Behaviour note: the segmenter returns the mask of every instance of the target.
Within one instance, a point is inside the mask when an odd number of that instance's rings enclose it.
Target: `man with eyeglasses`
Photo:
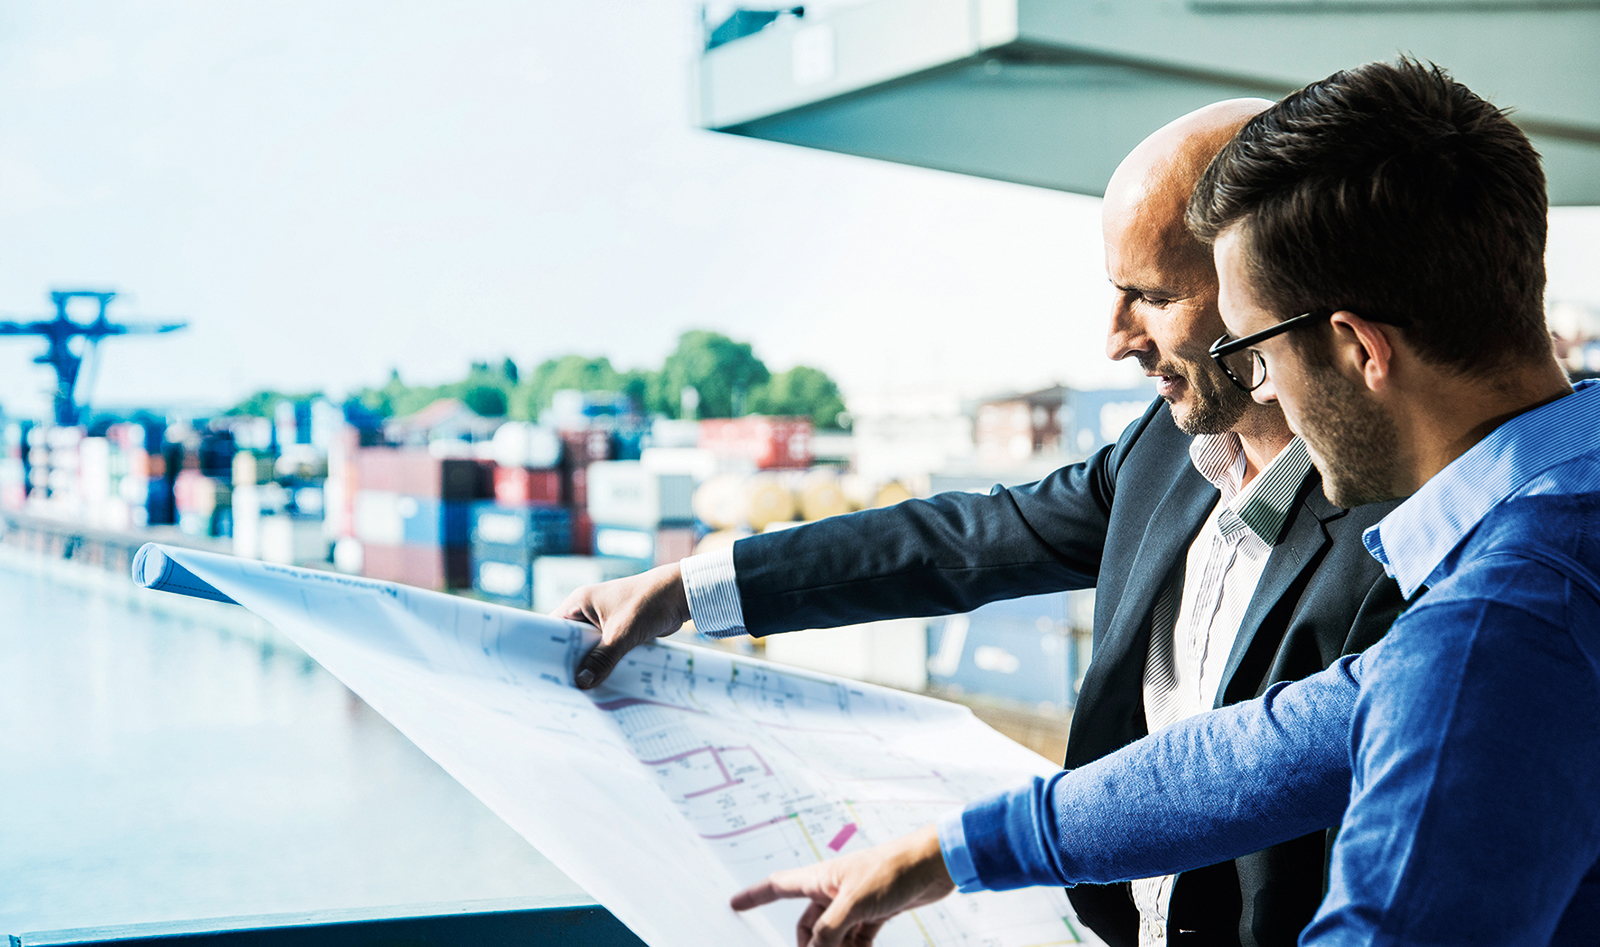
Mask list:
[[[1436,68],[1406,61],[1343,71],[1291,95],[1246,125],[1204,174],[1189,204],[1190,229],[1214,246],[1227,336],[1212,351],[1259,401],[1280,403],[1322,471],[1330,499],[1348,504],[1409,495],[1364,540],[1412,600],[1390,634],[1374,647],[1303,680],[1273,687],[1261,698],[1199,715],[1087,766],[978,802],[909,838],[814,868],[780,873],[733,899],[739,909],[787,896],[812,899],[810,944],[865,943],[885,917],[951,891],[1097,882],[1179,870],[1339,822],[1328,892],[1301,945],[1592,945],[1600,928],[1600,383],[1570,384],[1554,358],[1543,314],[1547,198],[1538,153],[1505,115]]]
[[[1347,510],[1327,501],[1303,443],[1293,438],[1278,406],[1259,404],[1233,385],[1207,351],[1222,331],[1212,255],[1184,227],[1184,213],[1193,185],[1214,155],[1248,119],[1271,103],[1252,99],[1217,103],[1157,130],[1122,162],[1108,185],[1103,214],[1107,269],[1116,293],[1106,349],[1113,359],[1134,357],[1157,382],[1160,399],[1110,447],[1035,484],[979,495],[952,493],[741,540],[730,550],[574,593],[558,613],[600,626],[603,641],[579,668],[579,686],[596,687],[629,647],[677,629],[690,616],[704,635],[765,634],[891,618],[960,612],[1000,599],[1077,588],[1097,588],[1094,653],[1074,714],[1064,765],[1079,767],[1198,713],[1257,696],[1273,683],[1302,678],[1380,639],[1403,604],[1397,588],[1360,544],[1360,536],[1388,507]],[[1291,945],[1309,920],[1322,894],[1327,841],[1321,826],[1261,850],[1117,885],[1077,887],[1069,894],[1081,918],[1112,945],[1206,944]]]

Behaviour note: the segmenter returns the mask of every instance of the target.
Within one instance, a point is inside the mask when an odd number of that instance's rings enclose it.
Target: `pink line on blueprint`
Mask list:
[[[828,844],[829,848],[836,852],[840,851],[844,847],[857,831],[857,825],[853,822],[845,825]]]

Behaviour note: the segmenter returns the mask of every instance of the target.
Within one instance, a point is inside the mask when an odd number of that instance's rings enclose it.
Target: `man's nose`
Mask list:
[[[1270,373],[1263,382],[1251,392],[1255,401],[1262,404],[1272,404],[1277,402],[1277,397]]]
[[[1127,295],[1120,293],[1114,298],[1106,344],[1106,355],[1113,360],[1119,360],[1152,350],[1153,346],[1146,332],[1142,320],[1135,311]]]

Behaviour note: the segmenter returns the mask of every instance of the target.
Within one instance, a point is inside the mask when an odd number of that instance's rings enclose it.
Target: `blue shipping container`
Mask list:
[[[403,543],[410,545],[465,546],[470,540],[470,501],[442,501],[435,498],[415,496],[402,496],[396,504],[396,511],[402,521]]]
[[[541,555],[565,555],[571,551],[571,512],[565,508],[530,504],[505,504],[491,501],[473,503],[470,513],[470,539],[476,550],[484,550],[482,557],[509,562],[525,561]]]

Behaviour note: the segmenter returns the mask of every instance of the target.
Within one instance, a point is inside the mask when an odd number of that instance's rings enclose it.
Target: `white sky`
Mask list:
[[[11,318],[44,314],[50,287],[112,287],[129,293],[122,318],[181,317],[192,327],[176,336],[108,342],[95,402],[230,401],[259,387],[342,390],[383,380],[393,365],[411,382],[456,379],[470,360],[512,356],[524,365],[567,352],[607,355],[620,365],[657,365],[682,330],[705,327],[750,341],[774,369],[802,362],[826,368],[856,395],[919,387],[976,392],[1051,383],[1120,384],[1138,373],[1103,359],[1102,322],[1107,302],[1095,199],[698,131],[690,126],[687,76],[697,37],[692,4],[679,0],[328,3],[324,0],[21,0],[0,6],[0,312]],[[1553,215],[1551,296],[1600,302],[1600,212],[1586,208]],[[42,410],[50,373],[29,363],[38,341],[0,340],[0,404],[13,411]]]

